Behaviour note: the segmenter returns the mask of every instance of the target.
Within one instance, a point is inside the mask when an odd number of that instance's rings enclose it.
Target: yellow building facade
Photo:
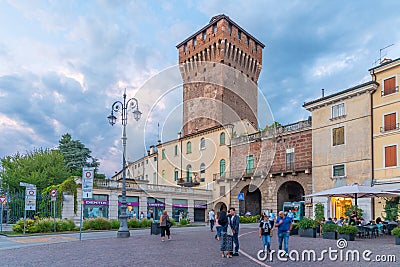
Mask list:
[[[400,131],[399,126],[400,104],[399,84],[400,68],[400,58],[394,60],[384,59],[379,66],[369,70],[373,81],[380,83],[372,99],[373,125],[374,176],[374,184],[378,187],[384,190],[393,190],[400,189],[400,161],[399,157],[400,149]],[[385,217],[384,206],[386,202],[382,199],[375,199],[375,217]]]

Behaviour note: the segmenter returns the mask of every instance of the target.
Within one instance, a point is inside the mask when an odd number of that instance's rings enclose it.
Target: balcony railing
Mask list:
[[[200,185],[200,183],[199,179],[195,178],[188,179],[190,180],[188,182],[186,178],[178,178],[177,183],[178,185],[186,187],[191,187],[195,186]]]
[[[270,171],[271,174],[282,173],[294,172],[298,172],[307,171],[305,170],[311,171],[312,166],[312,162],[307,160],[308,161],[298,161],[290,162],[283,164],[272,164]]]
[[[399,91],[399,87],[397,85],[395,88],[391,88],[386,90],[387,91],[385,94],[385,90],[382,90],[381,92],[381,96],[385,96],[393,94],[398,92]]]
[[[310,118],[309,120],[305,120],[283,126],[277,127],[278,128],[271,127],[262,131],[261,131],[251,134],[240,136],[231,140],[231,145],[235,145],[243,143],[247,143],[251,142],[260,141],[264,138],[271,138],[277,135],[299,130],[310,127],[312,126]]]
[[[380,132],[382,133],[395,130],[399,130],[400,123],[396,123],[395,125],[392,125],[388,127],[380,127]]]

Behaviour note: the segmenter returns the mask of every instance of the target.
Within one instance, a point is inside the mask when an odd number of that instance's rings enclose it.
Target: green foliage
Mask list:
[[[299,224],[297,223],[292,223],[292,229],[298,229],[299,228]]]
[[[387,200],[384,208],[386,215],[385,217],[384,215],[385,220],[391,221],[393,219],[397,219],[399,212],[399,203],[400,197],[396,197],[389,200]]]
[[[19,183],[24,182],[36,185],[38,190],[40,190],[54,184],[58,184],[67,179],[71,175],[68,169],[64,167],[64,159],[61,153],[57,150],[43,149],[36,149],[23,155],[18,153],[14,155],[5,157],[1,159],[1,164],[2,168],[0,171],[0,179],[2,183],[1,187],[17,191],[20,189]]]
[[[323,224],[322,227],[322,231],[325,232],[336,232],[338,227],[336,224]]]
[[[354,205],[346,205],[345,208],[345,214],[347,217],[351,217],[351,216],[355,210],[356,214],[356,216],[359,218],[361,218],[363,213],[363,211],[360,207],[359,209],[358,206]]]
[[[315,206],[315,210],[314,208],[315,214],[315,220],[320,221],[324,218],[324,205],[321,203],[316,203]]]
[[[40,233],[53,232],[54,230],[54,219],[52,218],[41,218],[35,217],[35,220],[29,219],[26,220],[26,233]],[[72,220],[68,219],[56,219],[56,231],[59,232],[67,231],[71,231],[75,229],[75,224]],[[13,231],[16,232],[22,233],[23,231],[24,223],[23,219],[20,219],[13,227]]]
[[[113,220],[110,220],[111,229],[119,229],[120,225],[120,224],[119,220],[115,219],[111,219]]]
[[[183,226],[188,224],[188,220],[186,219],[181,219],[179,223],[181,223],[179,224]]]
[[[246,224],[247,223],[255,223],[260,219],[260,215],[255,215],[257,216],[240,216],[240,223]]]
[[[147,219],[140,220],[136,219],[131,219],[129,220],[128,221],[128,228],[147,228],[151,226],[152,221]]]
[[[111,228],[111,224],[109,220],[104,218],[98,217],[100,218],[91,218],[83,221],[83,223],[82,228],[85,230],[91,229],[92,230],[110,230]]]
[[[341,226],[337,228],[337,232],[340,234],[356,234],[358,233],[358,229],[357,226],[346,225],[342,225],[344,226]]]
[[[74,212],[76,215],[78,203],[77,202],[77,185],[73,176],[64,181],[60,184],[56,185],[52,185],[43,189],[42,191],[42,195],[45,196],[49,196],[52,189],[56,189],[57,191],[57,216],[55,217],[61,217],[62,207],[63,197],[63,193],[66,193],[74,196]],[[50,198],[46,200],[42,200],[42,201],[44,205],[48,205],[49,204],[45,202],[50,202]]]
[[[300,219],[297,224],[298,226],[298,228],[302,229],[317,228],[318,226],[318,221],[310,218],[304,217]]]
[[[142,221],[141,219],[141,224],[143,228],[146,228],[151,226],[152,220],[147,219],[143,219]]]
[[[171,218],[168,220],[170,221],[172,226],[175,226],[176,224],[176,223],[175,219]]]
[[[394,228],[391,232],[391,235],[395,236],[400,237],[400,227],[398,227]]]
[[[91,156],[91,151],[87,148],[78,140],[73,140],[70,134],[64,134],[59,142],[59,149],[61,153],[64,157],[64,162],[66,167],[72,171],[74,171],[73,175],[80,175],[75,172],[81,173],[83,167],[95,167],[96,169],[99,167],[99,163],[97,159]]]

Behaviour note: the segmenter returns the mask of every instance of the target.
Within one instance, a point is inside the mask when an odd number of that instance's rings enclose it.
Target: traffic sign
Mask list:
[[[36,210],[36,186],[34,187],[26,187],[25,204],[25,210]]]
[[[55,201],[57,196],[57,190],[55,189],[53,189],[50,191],[51,201]]]
[[[3,195],[1,196],[0,197],[0,203],[5,203],[7,199],[7,197]]]
[[[94,169],[94,168],[90,167],[92,168],[83,168],[82,179],[82,197],[83,199],[92,198],[93,185]]]
[[[244,194],[245,193],[239,193],[238,196],[238,200],[244,200],[245,199]]]

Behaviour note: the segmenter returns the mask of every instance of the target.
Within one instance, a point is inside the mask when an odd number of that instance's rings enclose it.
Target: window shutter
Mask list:
[[[397,166],[397,155],[396,150],[397,146],[394,145],[392,146],[385,147],[385,167]]]
[[[384,116],[384,131],[387,131],[396,129],[396,113],[392,113]]]
[[[395,77],[394,77],[384,80],[384,95],[386,95],[391,94],[395,92]]]

